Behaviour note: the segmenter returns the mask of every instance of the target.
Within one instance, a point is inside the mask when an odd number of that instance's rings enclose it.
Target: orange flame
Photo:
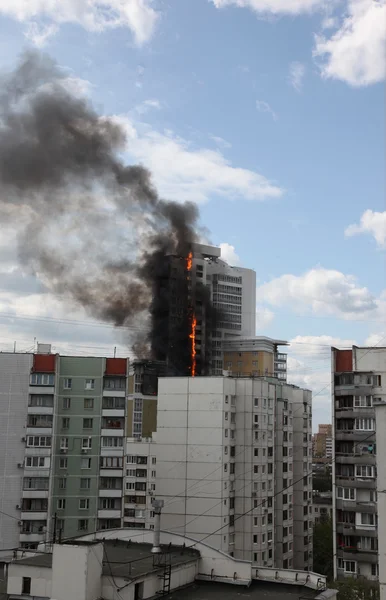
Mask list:
[[[191,251],[188,255],[188,257],[186,259],[186,267],[188,271],[190,271],[192,270],[193,256]]]
[[[193,314],[191,329],[191,333],[190,333],[189,337],[191,341],[191,376],[195,378],[196,372],[196,350],[195,346],[196,338],[196,331],[197,321],[195,315]]]
[[[191,327],[191,332],[189,335],[191,342],[191,375],[193,378],[196,374],[196,350],[195,346],[196,340],[196,331],[197,321],[195,316],[193,312]],[[186,267],[187,271],[191,271],[193,263],[193,255],[191,251],[186,258]]]

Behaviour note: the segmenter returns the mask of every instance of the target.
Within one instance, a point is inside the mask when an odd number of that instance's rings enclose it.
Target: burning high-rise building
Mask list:
[[[193,243],[186,256],[168,255],[165,259],[165,264],[162,276],[157,279],[154,294],[154,308],[152,330],[156,332],[152,346],[153,357],[166,362],[170,372],[176,375],[221,375],[223,371],[223,357],[222,344],[225,339],[232,339],[239,336],[251,336],[255,334],[255,299],[256,275],[254,271],[239,267],[232,267],[221,259],[221,248]],[[163,310],[159,309],[162,302]]]

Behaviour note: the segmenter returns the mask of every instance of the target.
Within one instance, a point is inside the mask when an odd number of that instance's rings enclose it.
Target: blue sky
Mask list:
[[[64,0],[53,11],[49,0],[0,0],[1,68],[11,68],[23,49],[33,46],[45,49],[65,68],[74,91],[87,94],[100,112],[118,118],[128,133],[127,158],[148,165],[163,196],[199,202],[202,224],[209,229],[212,243],[223,244],[228,260],[256,270],[258,282],[258,334],[291,340],[291,380],[319,392],[328,381],[328,344],[377,343],[386,335],[385,250],[386,245],[384,84],[386,0],[106,0],[102,3]],[[77,326],[47,320],[69,316],[57,298],[42,298],[35,283],[20,272],[8,254],[13,242],[12,232],[3,230],[1,248],[7,256],[0,268],[0,312],[16,318],[0,317],[3,350],[16,338],[23,349],[33,345],[34,337],[54,342],[58,349],[73,351],[77,344],[83,344],[84,352],[101,351],[123,341],[112,329],[97,327],[81,313],[72,313],[85,323]],[[328,418],[328,388],[314,401],[318,421]],[[9,287],[9,272],[18,283]]]

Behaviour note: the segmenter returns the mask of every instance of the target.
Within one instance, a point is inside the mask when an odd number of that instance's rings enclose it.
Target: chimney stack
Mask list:
[[[157,554],[161,553],[160,540],[160,524],[161,512],[164,505],[164,501],[160,500],[154,499],[152,503],[155,515],[154,532],[154,536],[153,547],[151,551],[153,554]]]

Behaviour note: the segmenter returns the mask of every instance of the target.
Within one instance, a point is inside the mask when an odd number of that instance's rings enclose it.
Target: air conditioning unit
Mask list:
[[[23,468],[24,467],[24,463],[19,463],[17,464],[18,468]]]
[[[15,508],[17,509],[15,510],[21,510],[21,505],[17,504]]]
[[[61,448],[60,451],[61,454],[65,454],[67,453],[67,449],[65,448]]]
[[[259,424],[255,423],[254,424],[254,429],[258,429],[259,428]]]
[[[257,496],[257,492],[252,492],[252,497],[256,497]]]
[[[86,454],[88,451],[88,449],[86,448],[82,448],[81,451],[81,453]]]
[[[268,542],[268,546],[271,546],[272,544],[272,540],[269,540]]]
[[[154,493],[152,490],[148,490],[148,495],[152,496]]]
[[[22,442],[26,442],[26,437],[22,437],[21,440]]]

